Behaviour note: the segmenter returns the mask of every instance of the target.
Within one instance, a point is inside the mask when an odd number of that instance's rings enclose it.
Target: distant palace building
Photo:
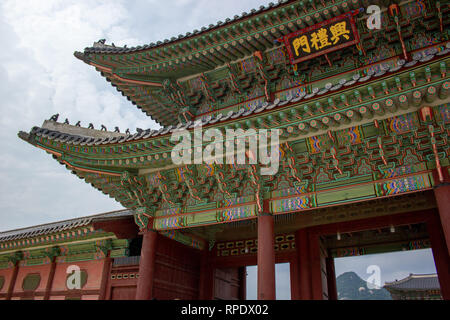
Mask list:
[[[437,274],[410,274],[409,276],[403,279],[391,282],[387,282],[383,287],[388,290],[392,296],[393,300],[442,300],[438,276]]]
[[[159,123],[162,129],[110,130],[99,123],[81,127],[80,123],[58,122],[58,115],[26,131],[19,132],[20,139],[49,154],[75,176],[121,204],[128,210],[5,233],[0,240],[0,299],[73,299],[246,299],[245,267],[258,265],[258,299],[275,299],[275,263],[290,263],[291,299],[337,299],[334,258],[384,252],[432,248],[443,299],[450,299],[450,148],[450,80],[449,5],[439,1],[423,0],[399,1],[369,0],[280,0],[208,26],[158,42],[136,47],[118,47],[102,39],[74,56],[95,70],[134,106]],[[203,151],[218,156],[220,146],[233,145],[237,139],[223,140],[223,133],[233,130],[247,134],[246,153],[234,149],[231,158],[244,157],[245,165],[217,159],[214,163],[173,163],[171,154],[177,144],[172,135],[183,130],[194,143],[193,148],[182,152],[188,159]],[[261,149],[251,148],[260,129],[279,130],[278,171],[271,175],[262,175]],[[368,29],[366,9],[371,3],[381,6],[381,29]],[[70,290],[71,267],[82,269],[84,287]],[[199,144],[200,126],[206,131],[222,133]]]

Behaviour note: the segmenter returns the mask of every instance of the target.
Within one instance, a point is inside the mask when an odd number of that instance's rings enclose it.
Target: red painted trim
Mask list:
[[[62,155],[62,154],[48,149],[43,147],[39,145],[35,145],[39,148],[43,149],[43,150],[59,157],[63,156]]]
[[[105,71],[109,73],[112,73],[112,68],[105,67],[100,65],[93,62],[90,62],[89,64],[103,71]]]
[[[81,297],[84,295],[97,295],[99,294],[99,290],[94,289],[90,290],[85,290],[81,289],[83,290],[77,290],[57,291],[51,291],[50,294],[50,299],[54,296],[76,297]],[[43,294],[41,293],[35,292],[35,296],[38,296]],[[20,294],[16,294],[14,295],[19,295],[20,297]]]
[[[10,282],[8,288],[8,290],[6,296],[6,300],[10,300],[14,292],[14,288],[16,284],[16,281],[19,269],[19,262],[17,262],[14,267]]]
[[[53,257],[51,263],[49,274],[47,281],[47,282],[44,295],[44,300],[49,300],[52,287],[53,283],[53,281],[56,269],[56,257]]]
[[[112,77],[121,81],[127,82],[127,83],[140,85],[156,87],[162,87],[162,84],[153,82],[149,82],[136,80],[128,79],[121,77],[115,74],[113,74]]]
[[[112,77],[121,81],[123,81],[131,84],[135,84],[149,86],[162,87],[162,84],[154,82],[136,80],[124,78],[118,75],[113,72],[112,68],[105,67],[97,64],[93,62],[90,62],[89,64],[101,70],[112,74]]]

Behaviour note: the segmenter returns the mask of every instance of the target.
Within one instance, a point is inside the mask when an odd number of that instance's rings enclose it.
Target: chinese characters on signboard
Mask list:
[[[345,47],[357,44],[359,41],[359,37],[352,14],[346,14],[341,16],[331,19],[310,27],[287,35],[283,37],[290,59],[291,63],[294,64],[334,51],[341,49]]]

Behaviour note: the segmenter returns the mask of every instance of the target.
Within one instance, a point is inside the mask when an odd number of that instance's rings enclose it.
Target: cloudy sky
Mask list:
[[[48,155],[19,139],[16,134],[21,130],[29,131],[34,125],[38,125],[55,113],[59,113],[61,122],[67,117],[72,124],[79,120],[85,126],[91,122],[98,128],[102,123],[108,128],[119,126],[122,130],[139,128],[157,128],[156,124],[125,99],[91,67],[73,57],[73,51],[80,51],[103,37],[110,44],[134,46],[154,42],[200,28],[267,3],[261,0],[139,0],[39,0],[1,0],[0,5],[0,137],[0,231],[120,209],[120,205],[81,180],[77,179]],[[434,268],[429,250],[424,253],[408,256],[407,264],[395,265],[400,259],[377,259],[388,264],[386,279],[391,280],[401,276],[393,273],[402,271],[403,276],[411,272],[432,272]],[[352,261],[337,267],[338,274],[357,264]],[[365,278],[366,262],[360,259],[362,266],[357,268],[361,277]],[[286,266],[280,268],[281,279],[286,279],[288,272]]]
[[[1,112],[0,123],[0,231],[113,210],[122,208],[115,201],[95,190],[88,184],[76,178],[50,156],[19,139],[16,134],[21,130],[28,131],[35,125],[40,125],[53,114],[59,113],[61,122],[67,117],[72,124],[79,120],[86,127],[91,121],[97,129],[102,124],[111,129],[118,125],[123,131],[128,127],[133,132],[137,128],[156,128],[156,124],[121,95],[93,69],[73,56],[74,51],[80,51],[102,38],[119,46],[134,46],[151,43],[194,30],[261,5],[261,0],[233,0],[229,1],[193,0],[162,1],[156,0],[127,1],[77,0],[1,0],[0,5],[0,108]]]

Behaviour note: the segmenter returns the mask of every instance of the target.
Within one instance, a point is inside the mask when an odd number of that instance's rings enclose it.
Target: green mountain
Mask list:
[[[390,293],[384,288],[378,289],[369,289],[367,286],[367,282],[361,279],[356,273],[352,272],[347,272],[338,276],[336,280],[338,295],[338,300],[392,300]]]

